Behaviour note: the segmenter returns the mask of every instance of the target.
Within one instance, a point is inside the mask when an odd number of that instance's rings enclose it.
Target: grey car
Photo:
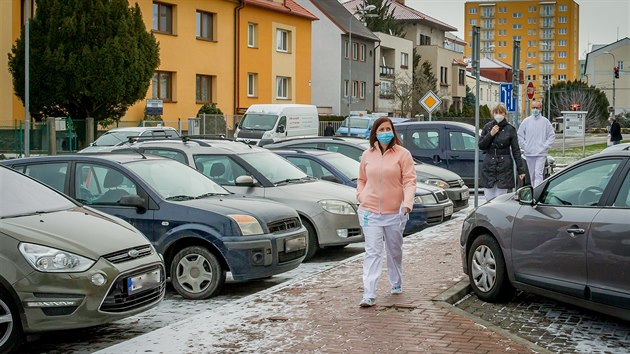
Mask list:
[[[301,170],[283,158],[263,148],[221,138],[213,139],[191,139],[185,138],[181,140],[162,140],[140,141],[114,151],[127,152],[131,150],[168,157],[194,167],[205,175],[231,192],[238,194],[261,197],[287,205],[296,210],[308,232],[308,240],[306,260],[310,259],[320,247],[341,247],[364,240],[356,213],[358,205],[354,188],[316,179],[307,175]]]
[[[521,188],[514,194],[503,195],[479,207],[465,219],[461,236],[461,253],[464,271],[468,274],[474,291],[482,300],[499,301],[509,298],[513,287],[630,320],[630,199],[630,151],[616,151],[596,155],[580,161],[551,177],[534,189],[530,186]]]
[[[11,169],[0,165],[0,353],[10,352],[19,346],[25,333],[96,326],[136,314],[157,306],[163,298],[165,289],[165,272],[162,259],[142,233],[123,220],[80,205],[75,201],[40,183]]]

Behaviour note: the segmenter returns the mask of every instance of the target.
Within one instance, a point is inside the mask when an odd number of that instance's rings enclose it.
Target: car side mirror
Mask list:
[[[121,197],[121,198],[118,203],[119,205],[124,206],[134,207],[138,209],[140,211],[142,211],[146,209],[145,204],[145,200],[139,196],[137,195],[129,195]]]
[[[535,205],[535,201],[533,195],[533,187],[531,186],[525,186],[517,190],[516,194],[517,198],[517,201],[522,204]]]
[[[335,183],[341,183],[341,181],[335,176],[331,175],[321,176],[321,180],[327,181]]]
[[[278,133],[284,133],[285,131],[285,127],[283,125],[279,125],[276,131]]]
[[[235,181],[235,185],[238,186],[252,187],[255,186],[255,181],[253,177],[251,176],[244,175],[237,177]]]

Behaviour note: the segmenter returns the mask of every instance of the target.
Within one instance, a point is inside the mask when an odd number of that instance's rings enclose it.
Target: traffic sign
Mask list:
[[[431,113],[440,106],[442,101],[441,100],[432,90],[429,90],[422,98],[419,102],[427,111],[427,112]]]
[[[146,102],[146,114],[149,115],[162,115],[163,113],[163,100],[157,99],[147,99]]]
[[[505,104],[506,108],[508,112],[516,112],[516,98],[514,98],[512,93],[513,89],[513,83],[500,83],[500,102]]]
[[[533,99],[535,90],[533,82],[530,81],[528,84],[527,89],[527,96],[529,100]]]

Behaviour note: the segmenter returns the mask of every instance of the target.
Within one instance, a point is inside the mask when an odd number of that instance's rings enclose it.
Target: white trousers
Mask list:
[[[498,188],[496,185],[492,188],[484,188],[484,196],[487,202],[499,196],[507,193],[508,189],[504,189]]]
[[[402,285],[402,252],[403,238],[402,233],[404,228],[399,225],[392,225],[390,226],[370,226],[362,228],[365,238],[365,249],[363,269],[364,298],[376,298],[376,285],[382,271],[382,260],[385,247],[387,254],[387,268],[389,280],[392,287]]]
[[[546,161],[546,156],[525,156],[529,172],[532,187],[535,187],[542,183],[544,176],[544,169]]]

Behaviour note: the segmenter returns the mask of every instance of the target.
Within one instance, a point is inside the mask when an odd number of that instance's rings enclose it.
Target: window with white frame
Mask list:
[[[561,81],[566,81],[567,79],[567,75],[563,74],[564,75],[558,75],[558,80]]]
[[[356,61],[357,59],[358,61],[359,44],[355,42],[353,42],[352,45],[352,59]]]
[[[471,7],[469,13],[472,14],[477,14],[477,11],[478,9],[474,7]]]
[[[349,82],[348,80],[344,80],[343,95],[343,97],[348,97],[349,95]]]
[[[360,61],[365,62],[366,60],[366,45],[364,44],[360,44]]]
[[[353,80],[352,83],[352,97],[356,98],[358,93],[359,86],[359,82],[355,80]]]
[[[278,52],[289,52],[290,32],[290,31],[282,29],[277,29],[276,34],[276,47]]]
[[[561,70],[565,70],[566,68],[566,63],[559,63],[558,65],[558,69]]]
[[[559,40],[558,42],[558,46],[567,46],[567,40]]]
[[[558,7],[560,12],[564,12],[568,11],[568,6],[566,5],[561,5]]]
[[[562,35],[566,35],[568,33],[567,28],[559,28],[558,30],[558,34]]]
[[[278,76],[276,79],[276,98],[279,99],[289,99],[290,79],[291,78],[287,77]]]
[[[367,84],[365,81],[361,81],[360,84],[359,98],[361,99],[365,99],[365,96]]]
[[[383,97],[391,96],[392,87],[392,83],[389,81],[381,81],[379,86],[380,92],[379,91],[380,96],[385,96]]]
[[[257,41],[258,43],[257,36],[257,32],[258,32],[257,28],[257,24],[253,23],[248,23],[248,47],[253,48],[257,47]]]
[[[247,90],[247,96],[250,97],[256,97],[257,95],[257,88],[258,74],[256,73],[248,73]]]
[[[522,25],[520,24],[513,24],[513,29],[521,29],[522,27]]]
[[[565,16],[561,16],[560,18],[559,16],[558,22],[561,23],[566,23],[568,22],[568,18]]]
[[[350,49],[349,45],[349,41],[347,40],[345,40],[344,43],[344,56],[347,60],[349,57]]]
[[[512,14],[512,17],[515,18],[520,18],[522,17],[522,13],[520,12],[516,12]]]
[[[558,57],[561,58],[567,58],[567,52],[565,51],[559,51],[558,53]]]
[[[476,26],[477,24],[477,20],[475,19],[471,19],[470,21],[470,25]]]
[[[401,68],[406,69],[408,68],[409,62],[409,54],[407,53],[401,52]]]

